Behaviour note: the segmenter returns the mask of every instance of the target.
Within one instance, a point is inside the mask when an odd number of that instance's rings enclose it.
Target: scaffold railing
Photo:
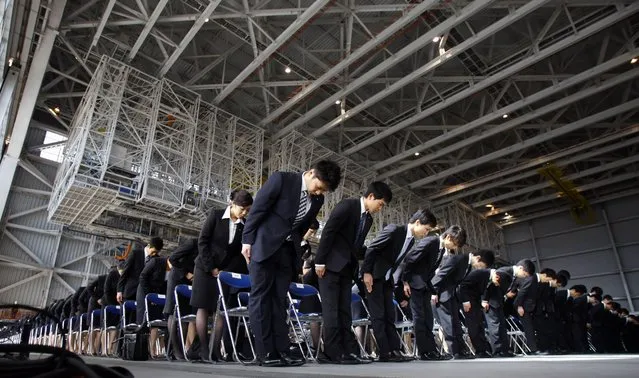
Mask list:
[[[57,174],[49,206],[49,219],[53,222],[81,228],[95,222],[94,228],[120,229],[129,232],[135,228],[127,224],[138,221],[142,224],[152,215],[158,217],[154,227],[163,224],[168,227],[164,232],[174,240],[179,233],[181,225],[191,230],[199,227],[210,208],[226,206],[231,188],[245,188],[255,192],[260,185],[263,153],[263,130],[213,105],[201,102],[200,95],[166,79],[158,79],[107,56],[103,55],[71,123],[70,136],[65,147],[64,157]],[[106,211],[110,214],[128,214],[125,218],[114,215],[106,216]]]

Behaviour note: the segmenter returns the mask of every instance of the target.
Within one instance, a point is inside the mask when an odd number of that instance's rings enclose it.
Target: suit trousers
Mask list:
[[[507,352],[509,348],[509,344],[507,332],[507,323],[504,314],[503,307],[496,307],[490,306],[488,311],[485,316],[486,320],[489,340],[494,354]]]
[[[426,354],[438,351],[437,348],[432,330],[433,330],[434,321],[431,303],[431,292],[425,288],[421,289],[415,289],[411,288],[410,306],[412,313],[417,347],[420,354]]]
[[[251,325],[255,338],[255,346],[258,357],[263,358],[269,353],[274,354],[288,352],[290,344],[287,320],[287,294],[291,280],[294,261],[296,254],[292,243],[286,242],[269,258],[261,262],[251,261],[249,267],[249,273],[251,285],[251,290],[249,300],[249,312]]]
[[[550,351],[555,349],[556,344],[553,339],[556,335],[557,331],[552,319],[554,314],[542,313],[536,313],[534,319],[534,328],[537,336],[536,341],[538,349],[542,351]]]
[[[448,352],[452,354],[458,354],[464,349],[463,332],[459,315],[459,304],[456,297],[452,296],[447,302],[439,302],[435,307],[435,314],[442,330],[448,347]]]
[[[532,353],[538,351],[535,334],[534,321],[533,316],[530,312],[525,312],[523,317],[520,317],[520,319],[526,339],[526,344],[530,349]]]
[[[490,348],[486,337],[484,323],[484,312],[480,302],[471,302],[471,308],[469,312],[465,313],[466,325],[472,343],[476,353],[480,353],[489,352]]]
[[[352,277],[353,269],[349,264],[339,272],[326,271],[324,277],[318,280],[321,299],[323,326],[324,353],[333,361],[340,361],[343,355],[347,355],[353,353],[359,354],[357,342],[351,328],[352,320],[351,299]]]
[[[589,350],[587,336],[587,329],[585,321],[571,321],[570,324],[572,347],[573,351],[577,353],[584,353]]]
[[[395,327],[396,310],[393,301],[393,284],[391,280],[379,280],[374,280],[372,291],[367,294],[367,301],[371,317],[372,325],[381,356],[388,354],[393,351],[399,351],[401,347],[401,343]]]

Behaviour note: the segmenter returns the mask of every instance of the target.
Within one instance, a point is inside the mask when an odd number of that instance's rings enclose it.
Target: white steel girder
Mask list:
[[[626,128],[621,131],[584,143],[575,146],[558,152],[534,159],[524,164],[488,175],[476,180],[454,186],[429,197],[430,201],[439,198],[443,198],[438,201],[434,201],[434,206],[438,206],[498,187],[538,175],[537,169],[533,169],[546,163],[553,161],[559,167],[567,166],[623,148],[639,144],[639,137],[632,138],[603,147],[597,147],[612,141],[636,134],[639,130],[635,128]],[[505,178],[504,177],[526,169],[530,170]],[[582,154],[577,153],[587,149],[594,149]],[[569,159],[564,160],[561,158],[571,156]]]
[[[149,17],[142,31],[138,37],[127,57],[128,62],[132,61],[148,36],[150,34],[151,30],[158,19],[169,0],[159,0],[157,5],[152,13]]]
[[[627,63],[634,56],[639,53],[639,49],[633,51],[614,58],[600,65],[587,70],[509,105],[427,141],[414,148],[409,149],[402,153],[374,165],[372,169],[380,169],[407,157],[410,150],[410,156],[427,148],[439,145],[456,137],[461,136],[503,116],[522,108],[561,92],[566,89],[588,81],[616,67]],[[461,140],[394,169],[390,170],[379,175],[380,179],[392,177],[403,172],[423,165],[435,159],[466,147],[492,136],[500,134],[532,120],[558,110],[566,106],[589,97],[595,94],[614,87],[626,81],[634,79],[638,74],[637,70],[632,70],[620,75],[614,76],[610,79],[588,88],[565,97],[560,100],[540,108],[527,112],[521,116],[491,128],[480,134]]]
[[[436,0],[427,0],[417,5],[416,5],[400,18],[373,38],[357,49],[326,72],[312,83],[304,88],[289,100],[276,109],[261,122],[260,127],[270,123],[322,85],[338,75],[351,64],[357,61],[370,51],[414,20],[427,10],[440,1]],[[286,128],[274,135],[274,140],[279,138],[294,128]],[[487,4],[494,0],[481,0],[481,4]]]
[[[575,32],[569,36],[541,50],[533,50],[531,56],[520,55],[518,62],[502,69],[482,82],[471,86],[410,117],[359,143],[342,152],[346,155],[350,155],[395,133],[436,112],[443,110],[452,104],[491,86],[523,69],[541,61],[570,46],[602,30],[615,24],[639,11],[639,2],[635,2],[629,5],[617,7],[617,11],[602,19],[579,30],[575,25]]]
[[[259,53],[228,85],[216,96],[213,102],[218,105],[221,102],[241,84],[246,78],[263,64],[275,51],[281,47],[325,7],[331,0],[316,0],[307,9],[264,50]]]
[[[34,54],[25,85],[23,89],[14,124],[9,145],[0,163],[0,177],[4,177],[0,182],[0,218],[4,212],[10,189],[26,136],[29,124],[37,99],[40,88],[47,66],[66,4],[66,0],[53,0],[47,23],[46,30],[42,36]]]
[[[494,159],[502,157],[554,138],[580,129],[590,124],[598,122],[635,109],[639,104],[639,99],[636,99],[584,118],[564,126],[547,132],[528,139],[518,144],[509,146],[485,155],[471,161],[460,164],[456,166],[434,174],[409,184],[410,188],[414,189],[468,169],[481,165]]]
[[[347,117],[351,118],[356,115],[409,84],[415,82],[415,80],[433,71],[438,67],[442,65],[450,59],[473,47],[501,30],[523,18],[542,6],[551,0],[534,0],[510,13],[496,22],[491,23],[488,27],[457,45],[446,51],[444,55],[440,55],[430,61],[410,74],[388,86],[381,91],[337,117],[312,132],[312,136],[317,137],[322,135],[345,121]],[[351,89],[350,85],[343,90],[345,95],[350,93],[358,87]],[[437,35],[438,30],[436,28],[428,32]],[[324,103],[318,105],[318,110],[322,110]]]

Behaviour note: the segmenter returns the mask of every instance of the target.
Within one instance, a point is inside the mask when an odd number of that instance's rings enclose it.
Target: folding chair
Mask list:
[[[476,352],[469,335],[467,326],[466,325],[466,317],[462,309],[460,309],[459,312],[459,316],[461,324],[462,332],[463,332],[462,337],[468,351],[470,351],[473,356],[475,356]]]
[[[192,293],[192,286],[183,284],[176,286],[174,290],[175,306],[175,315],[178,328],[178,332],[184,357],[188,361],[184,334],[183,323],[191,323],[196,321],[196,316],[194,313],[192,308],[189,303]]]
[[[370,313],[361,296],[355,293],[351,293],[351,305],[356,304],[361,305],[366,315],[366,317],[352,319],[351,329],[355,334],[355,327],[364,327],[365,331],[364,332],[365,337],[364,339],[365,343],[369,333],[369,329],[372,325],[372,321],[370,319]],[[356,336],[356,340],[360,348],[361,355],[367,358],[371,356],[366,352],[365,344],[364,346]],[[372,336],[374,341],[376,342],[374,336]]]
[[[404,340],[404,335],[409,334],[413,338],[415,337],[414,330],[414,325],[413,321],[408,318],[397,301],[393,298],[393,303],[396,309],[399,313],[401,317],[401,320],[395,320],[395,327],[398,335],[400,339],[401,344],[405,351],[407,355],[411,355],[416,356],[416,348],[410,348]]]
[[[249,316],[248,305],[242,305],[241,303],[236,307],[228,307],[224,296],[223,285],[240,290],[245,289],[250,289],[251,285],[249,276],[242,274],[222,271],[218,274],[218,282],[219,296],[217,305],[218,313],[224,317],[232,343],[234,360],[245,365],[251,365],[257,363],[257,356],[251,339],[248,320]],[[237,332],[234,336],[230,321],[231,317],[239,318],[240,322],[244,325],[245,331],[248,338],[253,357],[252,361],[244,362],[239,357],[236,346],[238,338],[240,325],[238,323]],[[214,335],[210,339],[210,352],[213,353]],[[213,329],[215,330],[217,321],[217,315],[214,319]],[[238,302],[240,300],[238,295]]]
[[[87,340],[88,342],[89,330],[89,325],[90,317],[88,313],[84,313],[80,315],[79,328],[79,344],[80,346],[78,355],[79,354],[84,354],[84,346],[85,346],[83,341],[84,337],[84,335],[87,335]],[[85,329],[86,326],[86,331]]]
[[[105,355],[109,357],[113,357],[113,355],[109,353],[111,343],[116,341],[110,341],[109,332],[119,329],[114,325],[109,325],[109,319],[114,316],[118,318],[118,322],[122,322],[121,318],[122,314],[121,306],[109,305],[104,307],[102,318],[102,323],[103,335],[102,339],[104,344],[104,348],[106,352]]]
[[[137,310],[137,305],[136,301],[129,300],[124,302],[123,306],[121,306],[121,323],[123,331],[132,331],[138,329],[138,324],[134,322],[129,323],[127,317],[127,312],[131,313],[132,311],[135,315],[135,311]]]
[[[520,325],[519,325],[514,317],[510,316],[511,317],[506,317],[508,327],[507,334],[510,340],[510,346],[513,350],[515,354],[527,355],[531,351],[526,342],[526,337]]]
[[[316,361],[320,350],[320,345],[316,345],[316,355],[314,356],[311,349],[312,342],[312,338],[310,334],[310,324],[316,322],[320,322],[320,335],[319,344],[322,343],[323,318],[321,313],[301,313],[299,310],[299,302],[291,296],[302,298],[308,298],[316,296],[321,304],[321,298],[317,289],[313,286],[299,283],[291,283],[287,294],[290,305],[289,318],[294,335],[300,350],[304,354],[311,360]],[[306,342],[307,348],[306,354],[302,344],[302,340]],[[299,329],[300,334],[297,333]],[[295,318],[295,324],[293,321]]]
[[[93,354],[95,352],[93,349],[93,335],[96,330],[95,327],[96,324],[99,325],[101,321],[102,310],[98,309],[92,311],[90,315],[90,323],[88,336],[89,344],[89,354]],[[102,329],[98,329],[99,332]]]
[[[163,315],[163,309],[165,305],[166,301],[166,297],[164,294],[150,293],[145,296],[145,313],[144,318],[147,325],[150,329],[156,328],[161,329],[166,329],[168,324]],[[157,337],[155,343],[156,341],[156,347],[160,350],[160,337]]]

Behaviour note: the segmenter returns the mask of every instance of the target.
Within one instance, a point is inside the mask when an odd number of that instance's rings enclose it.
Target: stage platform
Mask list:
[[[158,361],[139,362],[89,357],[84,360],[88,362],[110,366],[122,366],[128,368],[138,378],[202,378],[206,375],[218,377],[375,377],[452,377],[497,378],[507,377],[518,378],[559,377],[563,378],[578,377],[592,377],[604,374],[616,378],[636,378],[639,371],[639,355],[566,355],[564,356],[532,356],[512,358],[503,358],[436,362],[376,363],[354,366],[307,364],[301,367],[289,368],[265,368],[257,366],[249,367],[227,363],[212,365]]]

